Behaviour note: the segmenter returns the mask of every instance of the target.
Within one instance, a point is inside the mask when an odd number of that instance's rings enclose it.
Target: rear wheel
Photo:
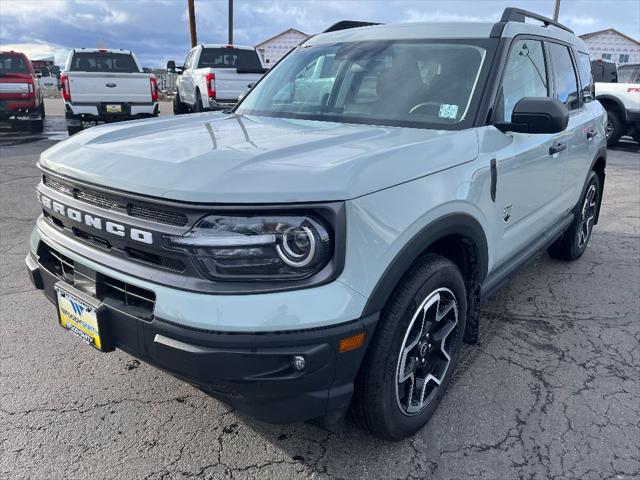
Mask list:
[[[608,146],[612,146],[616,144],[620,139],[624,133],[625,127],[624,123],[618,112],[613,110],[607,110],[607,117],[608,115],[607,123],[605,127],[605,132]]]
[[[40,120],[31,120],[30,123],[30,129],[31,133],[39,133],[43,131],[44,125],[43,119],[38,119]]]
[[[68,135],[71,136],[83,130],[83,129],[82,125],[67,125],[67,127]]]
[[[598,175],[591,170],[586,189],[579,203],[574,210],[574,220],[571,225],[560,238],[549,247],[548,251],[551,256],[564,260],[576,260],[584,253],[591,236],[599,203],[600,189],[600,183]]]
[[[173,100],[173,111],[174,115],[177,115],[187,113],[187,108],[181,100],[178,91],[176,91],[176,94]]]
[[[429,420],[444,395],[452,376],[462,343],[467,311],[465,283],[460,271],[450,260],[436,254],[428,254],[417,262],[400,283],[382,314],[379,324],[357,379],[352,411],[356,421],[376,436],[391,440],[399,440],[416,432]]]
[[[632,138],[638,143],[640,143],[640,125],[637,125],[632,129],[631,134]]]
[[[199,90],[196,90],[195,100],[194,111],[197,112],[201,112],[204,110],[203,107],[201,95]]]

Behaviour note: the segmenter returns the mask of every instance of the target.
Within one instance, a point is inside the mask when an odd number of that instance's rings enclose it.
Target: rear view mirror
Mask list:
[[[568,124],[569,116],[569,112],[567,108],[563,103],[556,99],[547,97],[525,97],[518,101],[514,107],[510,123],[503,122],[494,125],[503,132],[511,131],[516,132],[538,134],[547,134],[558,133],[564,131]]]

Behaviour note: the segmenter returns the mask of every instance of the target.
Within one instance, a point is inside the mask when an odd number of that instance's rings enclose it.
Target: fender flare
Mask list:
[[[627,113],[626,109],[624,105],[620,99],[612,95],[608,94],[601,95],[597,95],[596,98],[599,101],[603,100],[612,102],[612,103],[616,104],[621,113],[623,119],[626,124],[627,120]],[[604,104],[603,107],[604,109]]]
[[[486,277],[488,269],[488,246],[485,234],[481,225],[475,218],[468,214],[454,213],[442,217],[430,223],[424,227],[410,240],[406,243],[386,268],[370,295],[363,312],[363,316],[380,311],[388,301],[397,285],[415,261],[426,249],[437,241],[447,236],[456,234],[471,239],[475,245],[478,268],[478,280],[480,284]]]

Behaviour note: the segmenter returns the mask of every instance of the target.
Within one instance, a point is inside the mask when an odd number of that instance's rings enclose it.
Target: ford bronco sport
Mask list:
[[[201,113],[94,127],[43,152],[39,162],[43,181],[36,187],[42,211],[32,235],[26,261],[32,282],[56,305],[59,323],[100,351],[119,348],[186,381],[249,414],[271,422],[315,421],[333,429],[348,410],[374,435],[394,440],[408,436],[425,424],[443,397],[463,344],[477,337],[479,305],[519,266],[544,248],[557,258],[573,261],[582,255],[597,221],[605,176],[605,111],[594,99],[587,46],[567,28],[543,17],[510,7],[498,23],[379,25],[330,31],[310,38],[277,64],[231,112]],[[318,62],[331,64],[316,87],[324,93],[298,97],[299,74]],[[525,23],[525,16],[541,22],[541,26]]]

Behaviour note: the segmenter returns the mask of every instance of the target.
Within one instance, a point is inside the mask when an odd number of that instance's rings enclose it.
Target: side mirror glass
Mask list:
[[[564,131],[568,124],[569,116],[569,112],[567,108],[563,103],[556,99],[547,97],[526,97],[519,100],[514,107],[510,123],[505,122],[496,124],[494,126],[503,132],[509,131],[514,132],[537,134],[547,134],[558,133]]]

